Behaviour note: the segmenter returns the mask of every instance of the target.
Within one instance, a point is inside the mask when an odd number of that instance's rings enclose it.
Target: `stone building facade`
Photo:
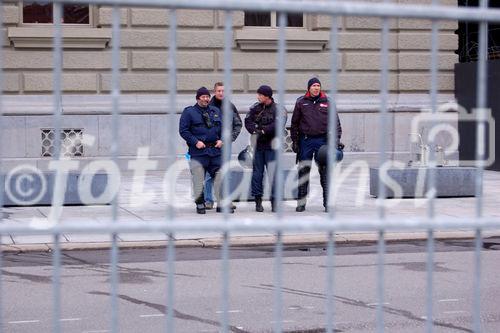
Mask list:
[[[22,21],[23,1],[3,0],[3,45],[2,49],[3,85],[2,153],[6,169],[25,161],[45,169],[50,156],[53,104],[53,82],[52,29],[50,24],[27,24]],[[150,156],[159,160],[164,156],[169,136],[175,136],[179,157],[185,153],[186,148],[177,133],[167,133],[168,81],[167,60],[169,49],[169,16],[167,10],[146,8],[121,8],[120,84],[121,88],[119,156],[121,167],[126,168],[126,162],[136,156],[138,147],[149,147]],[[63,88],[62,104],[65,153],[84,161],[107,158],[111,155],[111,44],[111,8],[90,5],[89,24],[63,26]],[[378,112],[380,108],[380,75],[381,19],[366,17],[343,17],[339,19],[338,44],[338,108],[344,131],[343,141],[346,145],[346,161],[360,158],[373,163],[378,157]],[[431,25],[430,21],[409,19],[390,19],[389,88],[390,121],[387,125],[391,158],[407,160],[411,120],[423,109],[429,110]],[[195,103],[194,92],[200,86],[212,87],[215,82],[223,79],[224,12],[215,10],[178,10],[177,97],[177,114],[186,106]],[[232,70],[233,100],[243,116],[254,101],[257,87],[267,83],[277,90],[277,28],[245,26],[245,12],[233,12],[234,40],[232,47]],[[322,15],[304,15],[303,27],[287,28],[286,83],[286,108],[292,112],[295,99],[305,92],[307,79],[318,76],[327,90],[330,86],[330,18]],[[442,21],[439,30],[439,103],[454,101],[454,64],[457,60],[458,37],[455,33],[457,22]],[[244,133],[238,138],[233,153],[248,144],[248,136]],[[431,0],[398,0],[401,4],[411,3],[428,4]],[[82,144],[82,134],[96,139]],[[458,3],[450,0],[441,2],[454,7]]]

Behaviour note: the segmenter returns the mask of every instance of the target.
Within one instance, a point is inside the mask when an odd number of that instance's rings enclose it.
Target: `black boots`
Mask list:
[[[255,197],[255,210],[258,212],[264,212],[264,209],[262,203],[262,197],[258,196],[259,197]],[[270,203],[271,201],[271,208],[272,212],[277,212],[277,206],[275,203],[274,198],[271,198]]]
[[[328,174],[327,167],[325,166],[321,166],[317,169],[319,170],[320,179],[320,183],[322,187],[323,193],[323,205],[325,209],[325,212],[328,212]]]
[[[206,214],[206,209],[204,204],[202,203],[200,204],[196,204],[196,212],[199,214]]]
[[[305,205],[301,205],[299,204],[296,208],[296,212],[304,212],[305,210]]]
[[[216,208],[216,212],[218,213],[222,213],[223,211],[223,207],[218,204]],[[233,212],[234,214],[234,209],[231,204],[231,206],[228,207],[228,212],[232,214]]]
[[[305,209],[308,191],[309,182],[310,166],[302,166],[298,172],[299,181],[298,192],[298,199],[297,203],[296,212],[303,212],[307,209]],[[328,210],[328,183],[327,179],[328,175],[327,166],[318,166],[318,169],[320,177],[320,183],[322,187],[323,193],[323,205],[326,213]]]
[[[206,212],[207,208],[206,208],[205,204],[196,204],[196,212],[199,214],[206,214]],[[216,212],[220,213],[224,211],[223,210],[221,206],[219,204],[216,208]],[[228,208],[228,212],[230,213],[234,213],[234,209],[230,206]]]
[[[298,189],[298,201],[296,209],[296,212],[304,212],[307,198],[309,183],[310,166],[306,165],[305,166],[299,167],[298,176],[298,180],[299,184]]]
[[[258,196],[259,197],[255,197],[255,210],[258,212],[263,212],[264,210],[263,206],[262,205],[262,197]]]
[[[277,212],[277,204],[275,202],[274,198],[271,198],[271,208],[272,212]]]

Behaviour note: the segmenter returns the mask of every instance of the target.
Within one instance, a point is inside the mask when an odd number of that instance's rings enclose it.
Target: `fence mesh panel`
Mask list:
[[[386,232],[393,230],[427,230],[427,292],[425,296],[427,307],[427,331],[433,331],[434,233],[436,229],[463,229],[474,230],[476,234],[475,261],[474,332],[481,332],[481,297],[480,293],[482,230],[500,228],[500,220],[483,216],[483,187],[484,152],[478,148],[476,190],[476,215],[474,219],[436,217],[435,191],[429,191],[427,218],[387,217],[385,204],[387,193],[380,177],[377,216],[373,218],[344,218],[337,216],[335,203],[330,199],[328,213],[320,220],[309,221],[294,215],[285,217],[282,204],[284,184],[283,149],[277,150],[277,215],[269,221],[243,219],[229,213],[225,202],[226,213],[219,218],[207,218],[202,223],[188,217],[176,217],[174,204],[167,205],[163,219],[146,223],[118,221],[118,194],[113,198],[111,215],[106,223],[63,224],[56,213],[50,216],[47,224],[13,225],[1,223],[4,215],[0,213],[0,235],[52,235],[55,248],[53,255],[53,332],[61,332],[61,259],[60,238],[63,233],[82,234],[111,234],[111,325],[113,333],[119,331],[118,300],[119,287],[117,266],[119,262],[118,233],[161,232],[168,235],[167,271],[175,272],[175,235],[180,232],[200,231],[205,232],[220,232],[223,240],[221,266],[223,281],[220,287],[222,296],[221,327],[222,332],[229,332],[229,257],[231,233],[241,231],[267,231],[276,233],[274,276],[274,331],[283,332],[283,233],[288,232],[320,232],[328,235],[325,316],[324,323],[327,332],[333,332],[336,320],[333,296],[335,292],[334,276],[335,232],[346,231],[378,231],[377,292],[377,331],[384,332],[384,261]],[[285,105],[286,56],[286,13],[299,13],[329,15],[331,19],[329,47],[331,54],[330,67],[331,87],[329,93],[334,101],[338,94],[339,18],[351,16],[379,17],[382,23],[380,56],[379,125],[379,166],[384,165],[389,158],[387,137],[389,85],[390,21],[397,18],[431,19],[430,97],[431,113],[438,113],[438,58],[439,50],[438,25],[441,20],[479,21],[479,38],[477,70],[477,106],[479,110],[486,108],[487,23],[500,23],[500,10],[487,9],[487,1],[483,0],[478,8],[440,6],[437,0],[430,5],[407,5],[389,2],[373,3],[342,1],[329,1],[193,0],[188,1],[162,0],[116,0],[88,1],[76,0],[63,2],[69,4],[112,5],[112,68],[110,101],[112,105],[112,160],[117,163],[120,149],[118,144],[121,94],[120,89],[120,7],[132,6],[169,8],[168,69],[168,102],[164,105],[168,118],[168,133],[176,133],[177,41],[177,20],[176,9],[215,9],[225,11],[223,69],[226,94],[224,109],[228,109],[233,89],[232,74],[233,23],[231,13],[238,10],[276,12],[279,39],[277,52],[269,55],[277,58],[278,69],[276,75],[279,104]],[[60,133],[62,117],[62,52],[61,1],[54,1],[54,5],[53,86],[54,107],[52,133]],[[167,332],[175,331],[174,320],[175,296],[175,274],[168,274],[166,303],[168,310],[165,326]],[[334,171],[335,166],[334,149],[336,135],[329,135],[330,189],[335,185]],[[167,135],[166,165],[174,165],[176,158],[175,139]],[[429,179],[431,189],[435,188],[436,179],[435,152],[430,150]],[[224,113],[223,140],[230,143],[230,113]],[[54,209],[62,209],[64,191],[56,188],[53,201]],[[61,136],[53,135],[54,161],[60,160]],[[329,113],[330,133],[336,133],[335,120],[337,110],[334,104]],[[175,184],[168,184],[165,195],[171,203],[175,198]],[[483,122],[478,121],[478,144],[484,141]],[[223,159],[228,162],[231,157],[230,144],[223,148]],[[5,197],[5,183],[1,177],[0,203],[2,208]],[[278,147],[283,147],[286,139],[282,131],[278,131]],[[5,302],[0,284],[0,319]],[[277,128],[285,128],[284,118],[278,117]],[[224,193],[229,194],[229,182],[224,182]],[[0,109],[0,129],[3,117]]]

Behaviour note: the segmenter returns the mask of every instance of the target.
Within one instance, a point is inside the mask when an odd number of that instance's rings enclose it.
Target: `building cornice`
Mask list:
[[[64,48],[91,49],[104,49],[111,38],[111,29],[87,27],[66,27],[62,29],[62,44]],[[14,48],[52,48],[53,44],[54,30],[53,26],[38,26],[36,27],[8,27],[8,38],[13,44]]]
[[[279,28],[259,27],[244,27],[243,29],[235,31],[235,36],[234,40],[241,50],[261,51],[276,50],[278,49],[279,41]],[[288,51],[323,51],[330,38],[329,32],[319,31],[311,31],[304,28],[287,28],[285,31],[286,47]]]
[[[3,115],[49,115],[54,113],[54,97],[50,95],[3,95],[1,98]],[[112,95],[63,95],[61,101],[62,113],[67,115],[74,114],[84,114],[89,115],[112,114]],[[167,114],[170,103],[169,95],[121,95],[119,105],[120,114]],[[356,113],[379,112],[381,104],[380,95],[368,94],[339,94],[337,98],[337,110],[341,113]],[[387,107],[389,112],[417,112],[430,110],[430,99],[428,94],[389,94]],[[255,104],[256,98],[254,94],[234,94],[231,99],[241,113],[246,113],[251,105]],[[195,98],[192,94],[178,94],[176,98],[176,113],[180,113],[185,107],[196,103]],[[438,99],[438,105],[448,104],[447,109],[456,110],[456,104],[453,94],[439,94]],[[295,94],[285,94],[285,108],[292,113],[296,100],[300,96]],[[277,102],[279,96],[274,96]]]

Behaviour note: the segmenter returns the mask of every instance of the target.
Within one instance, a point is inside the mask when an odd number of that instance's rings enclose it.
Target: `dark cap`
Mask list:
[[[273,93],[273,91],[271,87],[267,85],[262,85],[257,89],[257,93],[268,97],[272,97]]]
[[[205,95],[211,96],[209,91],[206,87],[202,87],[198,89],[196,93],[196,99],[198,100],[200,96]]]
[[[312,85],[316,83],[318,83],[321,87],[321,83],[319,79],[315,77],[314,77],[310,79],[307,84],[307,90],[309,90]]]

